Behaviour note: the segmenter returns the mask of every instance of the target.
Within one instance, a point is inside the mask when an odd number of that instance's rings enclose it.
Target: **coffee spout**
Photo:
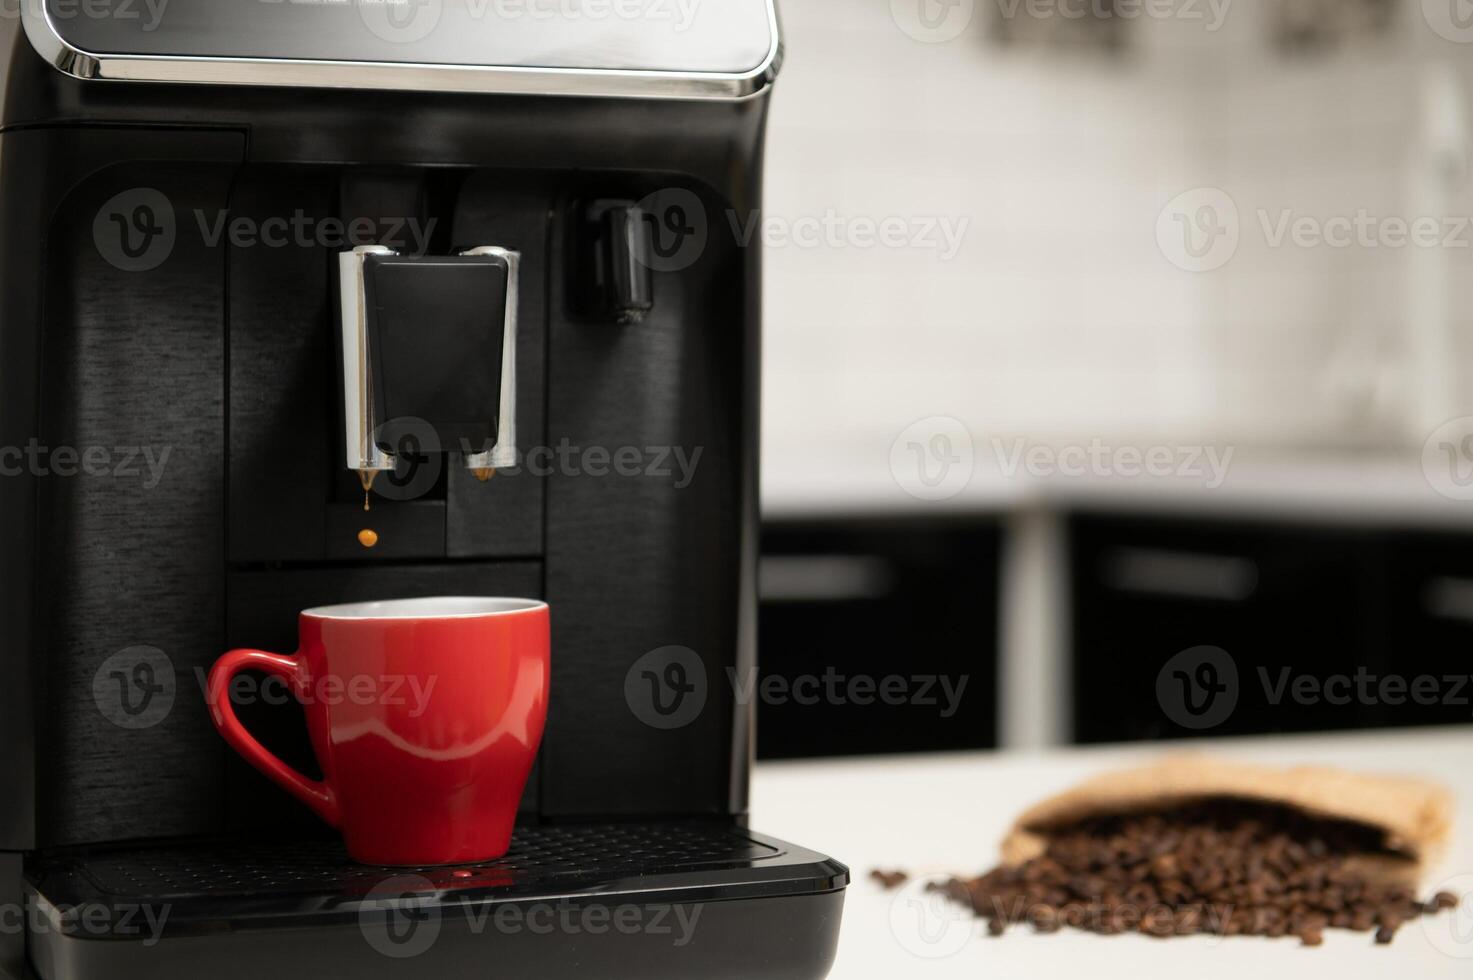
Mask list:
[[[373,484],[379,471],[366,469],[358,469],[358,475],[364,494],[364,504],[363,508],[365,513],[371,511],[371,498],[370,496]]]
[[[371,488],[374,473],[396,469],[392,450],[411,438],[431,452],[453,452],[455,447],[465,447],[465,466],[484,482],[497,470],[517,465],[516,428],[519,252],[490,245],[449,256],[401,256],[382,246],[365,246],[339,256],[341,302],[346,464],[361,477],[366,494]]]

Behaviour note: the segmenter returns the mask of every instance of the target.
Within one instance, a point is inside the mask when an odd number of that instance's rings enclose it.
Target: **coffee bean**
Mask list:
[[[870,872],[871,879],[875,880],[886,890],[891,890],[906,882],[909,877],[907,873],[902,871],[894,871],[888,872],[876,869]]]
[[[938,889],[988,920],[988,933],[1000,937],[1011,924],[1028,923],[1037,933],[1052,934],[1064,927],[1106,935],[1136,933],[1159,938],[1194,934],[1296,936],[1304,946],[1319,946],[1328,927],[1376,933],[1377,943],[1389,943],[1403,922],[1457,905],[1458,897],[1442,892],[1423,905],[1408,888],[1366,880],[1354,870],[1352,858],[1388,854],[1381,833],[1363,825],[1320,819],[1287,808],[1236,800],[1213,800],[1169,810],[1100,817],[1048,829],[1045,854],[1015,867],[1002,867],[970,880],[956,879]],[[882,883],[900,873],[875,873]]]

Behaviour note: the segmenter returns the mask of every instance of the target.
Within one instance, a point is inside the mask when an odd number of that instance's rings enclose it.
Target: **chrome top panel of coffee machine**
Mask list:
[[[483,976],[489,968],[559,976],[821,977],[829,968],[848,874],[840,863],[745,828],[753,717],[734,691],[754,671],[760,258],[727,230],[760,207],[766,103],[782,49],[770,0],[674,3],[593,6],[607,17],[531,16],[538,4],[435,0],[317,4],[207,0],[91,5],[25,0],[22,18],[0,18],[0,451],[0,675],[0,907],[27,909],[25,931],[0,930],[0,975],[58,980],[309,972],[327,977]],[[553,609],[552,703],[513,852],[481,867],[395,872],[351,865],[334,834],[230,753],[207,719],[201,673],[230,646],[292,649],[296,610],[337,602],[452,594],[544,597]],[[694,941],[676,944],[667,931],[475,929],[489,911],[542,905],[580,909],[688,904],[701,910]],[[275,753],[311,771],[300,713],[262,691],[236,711]],[[389,943],[406,912],[437,925],[425,945]],[[155,935],[126,928],[168,910]]]
[[[512,94],[734,99],[763,93],[778,72],[781,50],[776,12],[771,0],[745,0],[709,5],[673,0],[559,6],[534,0],[394,0],[370,3],[235,2],[231,0],[169,0],[156,16],[141,3],[131,17],[81,15],[74,0],[25,0],[22,19],[35,50],[58,68],[78,78],[216,84],[253,84]]]

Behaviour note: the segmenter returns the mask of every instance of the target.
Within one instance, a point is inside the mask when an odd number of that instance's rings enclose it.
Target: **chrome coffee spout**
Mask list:
[[[367,493],[376,473],[395,470],[394,448],[405,435],[432,436],[438,452],[461,451],[465,467],[485,481],[498,469],[516,465],[516,424],[519,252],[496,246],[480,246],[449,256],[404,256],[385,246],[361,246],[339,256],[346,467],[358,473]]]
[[[520,253],[495,246],[482,246],[460,253],[468,257],[489,256],[506,263],[507,274],[504,313],[502,321],[503,336],[502,367],[496,443],[489,451],[465,455],[465,466],[484,480],[498,469],[515,466],[517,461],[516,395],[517,391],[516,365],[518,332]]]
[[[346,466],[359,475],[367,495],[377,473],[395,470],[395,459],[376,443],[374,389],[368,339],[364,265],[369,256],[393,256],[395,252],[383,245],[358,246],[339,255]]]

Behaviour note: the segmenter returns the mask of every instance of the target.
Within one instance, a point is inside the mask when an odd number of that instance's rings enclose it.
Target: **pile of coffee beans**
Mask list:
[[[1411,888],[1378,883],[1352,870],[1350,858],[1386,854],[1380,833],[1361,825],[1312,818],[1292,809],[1235,800],[1216,800],[1170,810],[1099,818],[1050,830],[1045,853],[1019,866],[998,868],[976,879],[953,879],[942,888],[987,921],[990,934],[1003,935],[1011,925],[1028,924],[1038,933],[1052,933],[1066,927],[1104,934],[1138,933],[1161,938],[1196,934],[1296,937],[1306,946],[1319,946],[1328,927],[1374,933],[1377,944],[1390,943],[1403,923],[1456,906],[1458,898],[1445,892],[1426,903],[1419,902]]]

